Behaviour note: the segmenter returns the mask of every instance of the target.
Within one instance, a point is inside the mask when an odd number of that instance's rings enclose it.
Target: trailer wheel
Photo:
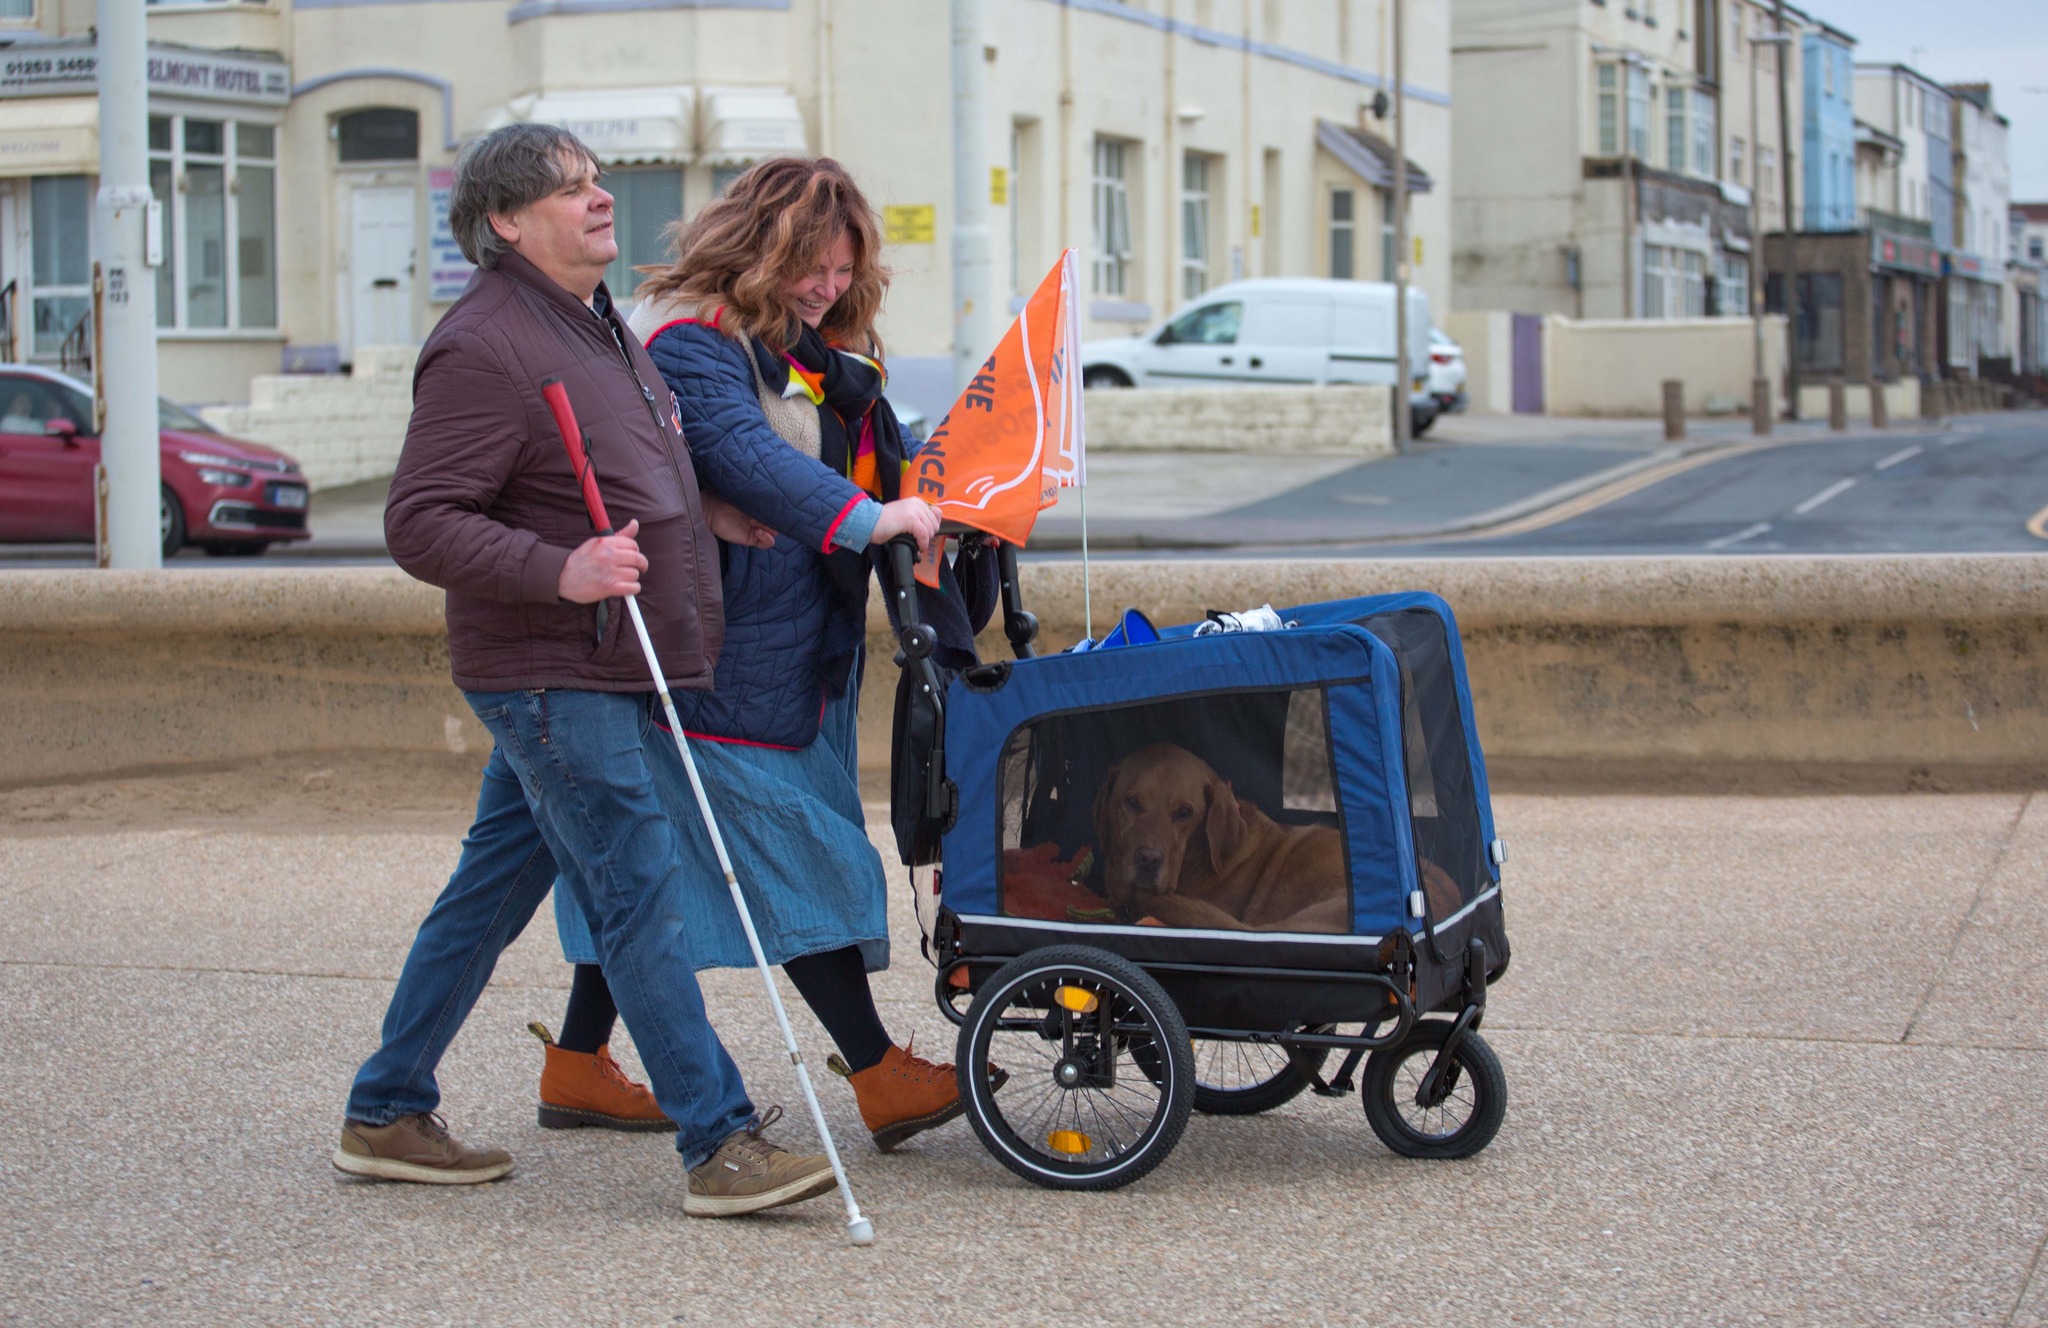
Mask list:
[[[1192,1110],[1196,1081],[1189,1039],[1179,1012],[1158,984],[1134,964],[1114,954],[1085,946],[1042,947],[1005,965],[982,986],[960,1030],[956,1059],[969,1122],[988,1150],[1018,1176],[1049,1189],[1106,1190],[1129,1184],[1152,1170],[1177,1144]],[[1008,1073],[1005,1089],[998,1097],[991,1062]]]
[[[1273,1044],[1195,1038],[1193,1045],[1196,1080],[1194,1110],[1211,1115],[1255,1115],[1281,1106],[1306,1090],[1329,1056],[1329,1048],[1287,1048]]]
[[[1474,1155],[1492,1142],[1504,1119],[1507,1094],[1505,1076],[1497,1056],[1477,1033],[1468,1031],[1454,1053],[1433,1102],[1420,1097],[1428,1074],[1453,1027],[1450,1021],[1434,1019],[1418,1022],[1409,1037],[1397,1046],[1374,1051],[1367,1061],[1359,1089],[1365,1113],[1374,1132],[1394,1153],[1412,1158],[1455,1159]]]

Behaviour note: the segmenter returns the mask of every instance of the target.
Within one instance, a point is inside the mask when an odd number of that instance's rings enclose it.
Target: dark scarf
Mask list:
[[[763,381],[774,391],[790,381],[792,360],[823,393],[818,406],[821,462],[836,473],[853,479],[864,423],[873,441],[875,482],[866,487],[870,496],[885,504],[900,497],[902,473],[909,454],[898,419],[883,397],[886,378],[875,364],[829,346],[817,330],[799,322],[799,335],[786,357],[756,337],[752,346]],[[920,614],[939,634],[938,663],[955,671],[976,662],[972,639],[991,615],[999,595],[996,557],[979,546],[941,564],[939,589],[917,586]],[[824,556],[825,574],[845,617],[855,624],[856,641],[829,643],[825,664],[837,676],[844,676],[839,663],[865,633],[866,601],[870,568],[889,586],[893,581],[878,547],[862,551],[838,550]]]

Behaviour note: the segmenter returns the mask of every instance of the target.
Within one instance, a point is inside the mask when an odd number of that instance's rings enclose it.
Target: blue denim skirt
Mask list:
[[[866,832],[857,774],[857,686],[826,705],[818,738],[799,751],[692,738],[689,745],[768,960],[771,964],[858,944],[868,971],[886,969],[889,957],[885,880],[881,860]],[[689,884],[683,906],[689,923],[694,967],[750,967],[754,962],[688,778],[669,734],[657,727],[648,732],[647,761],[675,829]],[[555,889],[556,918],[564,956],[571,963],[598,963],[591,925],[568,891]]]

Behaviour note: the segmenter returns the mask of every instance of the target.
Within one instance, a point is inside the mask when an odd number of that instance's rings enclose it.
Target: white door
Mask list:
[[[1243,317],[1243,303],[1234,300],[1208,303],[1188,311],[1155,334],[1136,356],[1143,386],[1197,386],[1244,377],[1237,341]]]
[[[408,344],[415,340],[412,290],[416,251],[416,191],[410,186],[357,187],[351,194],[351,347]]]

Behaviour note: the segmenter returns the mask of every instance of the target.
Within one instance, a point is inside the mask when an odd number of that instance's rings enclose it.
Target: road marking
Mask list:
[[[1772,528],[1770,524],[1760,522],[1734,534],[1709,541],[1704,546],[1709,549],[1723,549],[1767,532]]]
[[[1922,453],[1922,446],[1915,444],[1904,449],[1876,463],[1874,467],[1875,471],[1882,471]]]
[[[1390,505],[1393,501],[1392,497],[1367,493],[1334,494],[1334,500],[1349,504],[1379,506]]]
[[[2048,541],[2048,507],[2044,507],[2041,511],[2036,513],[2026,524],[2027,531],[2036,537]]]
[[[1857,481],[1853,478],[1845,478],[1803,501],[1792,510],[1795,515],[1805,515],[1853,486]]]

